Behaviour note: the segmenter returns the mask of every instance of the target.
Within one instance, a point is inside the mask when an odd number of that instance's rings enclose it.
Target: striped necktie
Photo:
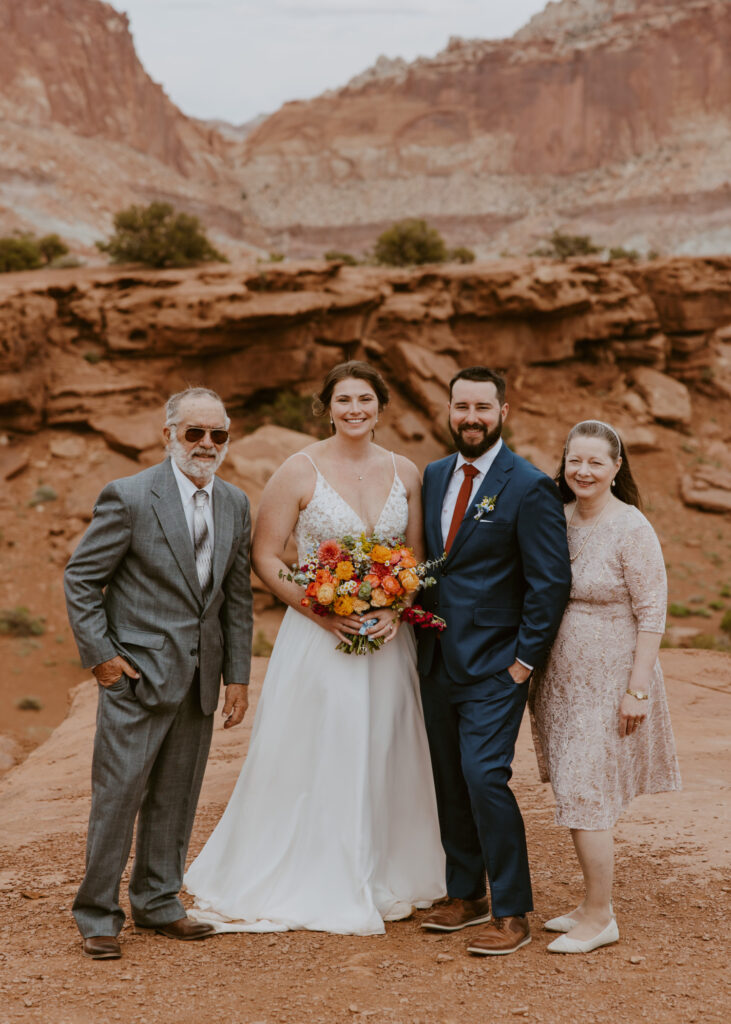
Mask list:
[[[209,497],[207,492],[201,489],[196,491],[194,495],[194,547],[196,567],[199,582],[204,598],[211,582],[212,570],[212,542],[205,515]]]

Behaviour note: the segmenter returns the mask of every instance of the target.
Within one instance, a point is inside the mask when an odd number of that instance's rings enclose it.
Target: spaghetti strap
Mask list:
[[[293,453],[289,458],[292,458],[298,455],[302,455],[308,459],[314,468],[317,474],[321,475],[320,471],[316,464],[309,454],[303,450],[298,452]]]

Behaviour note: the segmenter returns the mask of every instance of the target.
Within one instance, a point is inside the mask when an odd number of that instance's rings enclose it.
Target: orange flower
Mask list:
[[[348,560],[339,562],[335,569],[335,575],[337,579],[347,581],[351,579],[354,573],[354,566],[352,562]]]
[[[400,550],[401,558],[399,564],[402,569],[409,569],[413,568],[417,565],[417,561],[411,551],[407,548],[403,548]]]
[[[417,590],[421,584],[418,575],[411,569],[407,569],[399,574],[399,582],[406,593],[411,593]]]
[[[316,572],[315,582],[318,586],[327,583],[334,583],[334,578],[331,573],[328,569],[321,569]]]
[[[388,597],[384,590],[379,587],[373,590],[370,600],[372,606],[378,608],[385,607],[394,600]]]
[[[336,540],[326,540],[320,544],[317,553],[318,560],[329,567],[334,568],[342,556],[342,549]]]
[[[348,616],[354,611],[354,599],[348,595],[344,595],[335,599],[333,606],[333,610],[337,615]]]
[[[391,576],[386,576],[381,582],[381,587],[389,596],[393,597],[398,596],[404,593],[404,589],[396,578]]]
[[[329,583],[324,583],[317,589],[317,601],[321,604],[326,606],[331,604],[335,598],[335,589],[333,585]]]
[[[380,584],[380,578],[377,574],[370,573],[363,577],[363,582],[370,584],[373,587],[378,587]]]
[[[368,611],[369,607],[370,607],[369,602],[362,600],[358,598],[353,598],[353,612],[359,614]]]
[[[372,561],[383,564],[389,561],[391,556],[391,549],[383,545],[375,544],[371,552],[371,557]]]
[[[311,598],[317,596],[318,584],[315,582],[311,582],[307,587],[305,591],[306,596]]]
[[[303,598],[302,597],[300,604],[304,607],[309,607],[311,603],[310,599],[307,597]]]

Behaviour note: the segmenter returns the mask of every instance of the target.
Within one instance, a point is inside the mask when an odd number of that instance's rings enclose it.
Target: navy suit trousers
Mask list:
[[[519,807],[509,784],[517,737],[527,698],[529,683],[515,684],[506,668],[470,686],[456,683],[447,675],[438,640],[432,670],[421,679],[421,694],[435,780],[441,835],[446,857],[446,882],[449,896],[472,901],[486,895],[485,874],[489,883],[493,916],[500,917],[523,914],[533,909],[531,885],[524,826]]]

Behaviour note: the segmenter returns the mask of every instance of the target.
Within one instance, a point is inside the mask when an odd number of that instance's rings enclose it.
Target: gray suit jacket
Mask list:
[[[214,537],[213,576],[209,596],[205,604],[197,577],[193,547],[178,487],[169,461],[108,484],[98,497],[91,523],[65,569],[65,588],[69,617],[84,667],[92,667],[122,653],[142,674],[134,689],[139,703],[150,709],[177,706],[188,691],[197,664],[200,670],[201,708],[211,714],[217,706],[222,673],[225,683],[249,683],[252,625],[252,600],[249,559],[250,529],[249,501],[243,491],[216,477],[213,492]]]

